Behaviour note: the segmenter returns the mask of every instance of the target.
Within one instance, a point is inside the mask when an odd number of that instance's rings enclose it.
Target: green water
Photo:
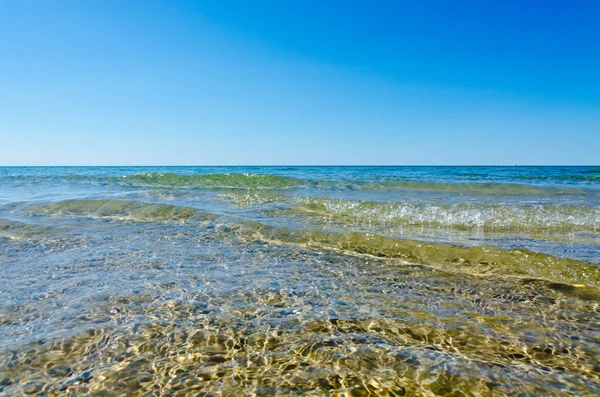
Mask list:
[[[126,168],[0,168],[0,375],[0,395],[78,395],[367,396],[599,396],[600,392],[600,184],[592,177],[599,167],[432,167]]]

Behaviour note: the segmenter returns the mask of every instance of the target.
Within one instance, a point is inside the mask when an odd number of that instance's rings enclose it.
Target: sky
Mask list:
[[[20,1],[0,0],[0,165],[479,165],[541,165],[600,164],[600,1],[464,0],[375,1],[331,0],[204,0],[200,1],[110,0],[26,0]]]

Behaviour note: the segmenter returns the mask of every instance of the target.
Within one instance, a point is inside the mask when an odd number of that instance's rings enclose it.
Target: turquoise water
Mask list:
[[[600,393],[600,167],[0,167],[0,264],[4,281],[0,287],[0,394],[197,395],[430,395],[596,395]]]

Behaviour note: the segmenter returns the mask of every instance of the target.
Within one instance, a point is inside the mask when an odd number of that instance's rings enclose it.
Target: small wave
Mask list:
[[[545,187],[514,183],[468,182],[458,182],[454,183],[446,182],[406,181],[401,182],[391,181],[387,183],[380,183],[372,182],[358,187],[362,189],[392,189],[444,193],[470,194],[481,195],[541,195],[588,194],[594,190],[571,187]]]
[[[307,184],[300,179],[284,177],[268,174],[217,174],[195,175],[163,174],[164,173],[151,173],[126,176],[118,179],[122,182],[135,185],[154,186],[181,187],[228,188],[244,188],[265,189],[299,187]]]
[[[566,176],[574,181],[587,182],[587,185],[575,186],[544,186],[533,184],[535,179],[559,182],[552,176],[524,176],[515,178],[515,182],[520,181],[524,183],[494,182],[478,182],[474,175],[473,180],[449,182],[421,180],[399,177],[393,177],[367,180],[353,179],[324,180],[318,179],[307,179],[270,174],[230,173],[200,174],[190,175],[167,173],[141,173],[119,177],[111,176],[78,175],[38,176],[34,175],[16,176],[0,176],[0,182],[20,185],[54,181],[64,183],[118,184],[135,187],[170,188],[244,189],[274,189],[312,188],[330,190],[392,190],[437,193],[447,193],[481,195],[546,195],[550,196],[574,194],[599,194],[592,183],[600,180],[598,176]]]
[[[522,175],[522,176],[515,177],[522,180],[528,180],[535,181],[533,180],[552,181],[562,181],[569,182],[567,181],[580,182],[600,182],[600,177],[596,176],[578,175]],[[595,172],[593,171],[587,171],[590,172]]]
[[[486,195],[538,195],[589,194],[592,190],[573,187],[546,187],[515,183],[450,182],[418,181],[405,178],[387,178],[379,180],[313,180],[281,176],[272,174],[217,174],[187,175],[163,173],[147,173],[126,176],[111,179],[136,186],[209,188],[236,189],[244,188],[253,189],[272,189],[303,188],[307,187],[327,189],[350,190],[400,190],[447,193]]]
[[[252,190],[248,189],[247,191],[242,191],[238,190],[220,193],[219,197],[234,203],[236,207],[241,208],[264,204],[284,201],[289,200],[289,197],[264,191],[265,190]]]
[[[412,264],[421,264],[447,271],[483,276],[490,275],[540,279],[577,286],[582,285],[600,289],[600,265],[538,253],[522,249],[505,250],[500,248],[484,246],[466,247],[453,245],[426,243],[414,240],[407,240],[384,237],[378,235],[365,233],[334,234],[314,231],[294,231],[287,229],[268,226],[251,222],[242,233],[250,237],[264,240],[305,245],[316,250],[339,250],[385,258],[400,259]]]
[[[425,265],[448,271],[479,275],[514,276],[541,279],[572,285],[584,285],[600,288],[600,266],[593,264],[520,249],[506,250],[499,248],[483,246],[467,247],[453,245],[426,243],[420,241],[398,239],[365,233],[336,234],[307,230],[295,230],[267,225],[253,221],[231,219],[215,230],[215,236],[221,238],[235,237],[244,240],[257,240],[287,244],[300,244],[319,251],[336,250],[349,253],[365,254],[383,258],[400,259],[409,263]],[[29,212],[34,215],[49,215],[95,217],[143,222],[204,220],[216,219],[217,215],[201,213],[194,208],[170,205],[111,199],[104,200],[72,200],[42,205],[38,204],[29,207]],[[0,225],[0,231],[18,228],[29,230],[29,226],[3,221]]]
[[[127,200],[106,199],[102,200],[85,200],[71,200],[48,204],[38,205],[33,205],[29,210],[30,214],[41,215],[80,216],[104,218],[112,218],[145,222],[176,220],[180,221],[210,217],[208,214],[202,214],[197,210],[191,207],[175,206],[166,204],[150,203],[144,203]]]
[[[50,234],[53,230],[44,227],[32,224],[21,222],[12,221],[4,219],[0,219],[0,237],[6,238],[10,240],[17,240],[29,239],[35,236],[42,236]]]
[[[324,220],[329,220],[353,225],[384,226],[418,225],[434,227],[466,229],[476,228],[510,230],[548,230],[552,229],[569,230],[586,230],[593,231],[600,230],[600,208],[594,207],[561,206],[551,205],[523,206],[491,205],[487,206],[471,204],[437,205],[428,204],[418,205],[409,203],[357,201],[325,198],[301,198],[296,200],[299,204],[291,209],[294,211],[320,217]]]

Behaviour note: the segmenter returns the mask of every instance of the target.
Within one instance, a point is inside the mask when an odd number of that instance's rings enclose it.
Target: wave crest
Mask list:
[[[167,204],[151,203],[143,203],[127,200],[108,199],[98,200],[82,199],[84,200],[71,200],[48,204],[32,206],[29,212],[35,215],[88,216],[86,217],[113,218],[145,222],[175,220],[187,220],[195,218],[197,219],[211,216],[206,214],[202,214],[195,209],[191,207],[176,206]]]
[[[420,241],[397,239],[366,233],[337,234],[312,231],[297,231],[254,224],[244,232],[248,236],[265,240],[304,245],[317,250],[338,250],[374,256],[383,258],[400,259],[413,264],[421,264],[447,271],[483,276],[490,275],[542,279],[560,283],[600,288],[600,266],[592,263],[583,262],[520,249],[505,250],[500,248],[485,246],[466,247],[444,244],[425,243]],[[588,291],[593,295],[600,298],[600,291]]]
[[[268,174],[216,174],[194,175],[167,174],[159,173],[150,173],[148,174],[139,174],[128,176],[123,176],[120,181],[137,185],[177,187],[232,188],[280,188],[299,187],[305,185],[304,181],[294,178],[284,177]]]
[[[323,252],[334,250],[350,254],[364,254],[383,258],[398,259],[408,263],[426,265],[443,270],[480,276],[491,275],[543,279],[573,285],[585,285],[600,289],[600,265],[519,249],[508,250],[500,248],[484,246],[466,247],[392,238],[366,233],[356,233],[338,234],[307,230],[295,230],[232,218],[225,221],[223,225],[215,229],[215,237],[224,238],[238,238],[243,241],[256,240],[281,244],[298,244]],[[81,216],[130,220],[141,222],[203,220],[216,220],[217,215],[202,213],[193,208],[155,203],[142,203],[134,201],[108,199],[106,200],[72,200],[42,205],[31,206],[28,211],[34,215]],[[9,229],[22,226],[6,222],[0,229]]]
[[[301,198],[296,200],[299,204],[293,208],[294,211],[320,217],[325,220],[330,220],[343,223],[373,226],[387,226],[418,225],[448,228],[467,229],[476,228],[510,230],[545,230],[558,229],[600,231],[600,208],[594,207],[561,206],[551,205],[523,206],[462,204],[442,205],[401,203],[395,202],[374,202],[324,198]]]

